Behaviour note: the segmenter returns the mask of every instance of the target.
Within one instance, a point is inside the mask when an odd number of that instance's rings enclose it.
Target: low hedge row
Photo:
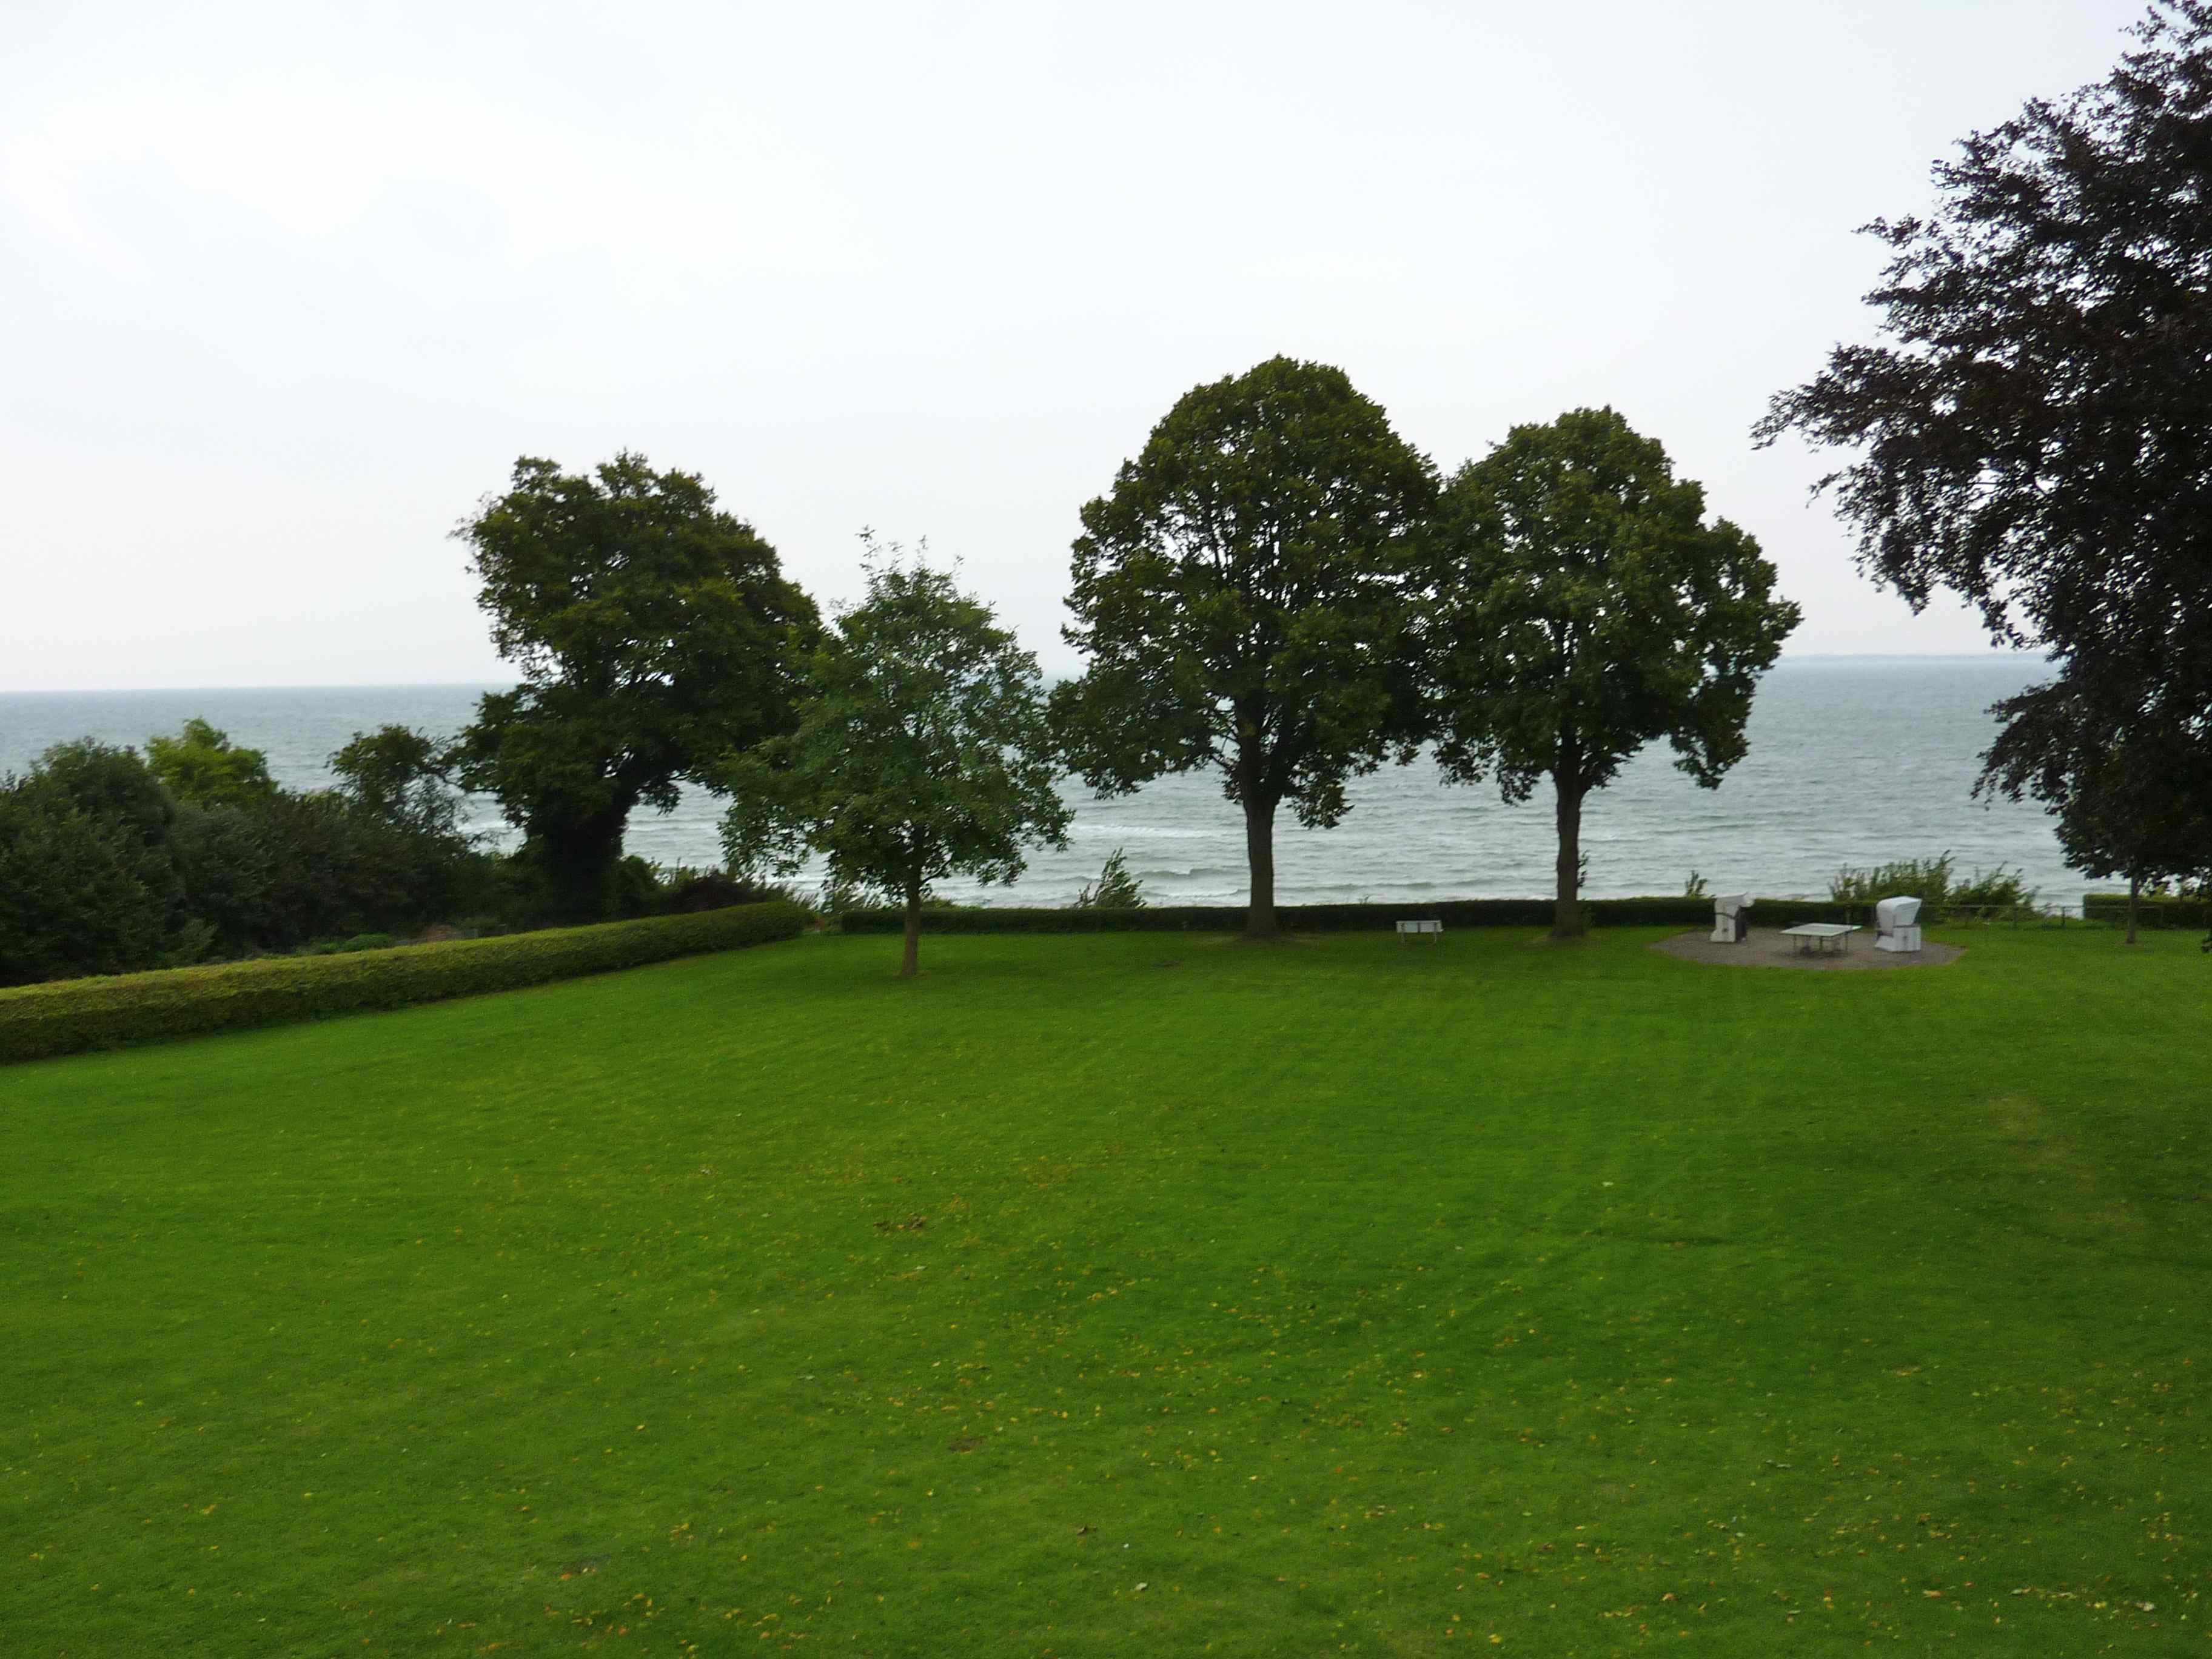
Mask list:
[[[1242,931],[1246,915],[1245,907],[1149,906],[1137,909],[1089,909],[1000,907],[933,908],[923,914],[924,933],[1069,933],[1103,931]],[[1449,928],[1488,927],[1549,927],[1554,902],[1531,899],[1462,900],[1277,907],[1283,927],[1298,932],[1389,930],[1398,920],[1436,919]],[[1595,926],[1711,927],[1714,913],[1712,900],[1660,896],[1589,901],[1585,905]],[[1870,921],[1867,908],[1821,901],[1756,900],[1752,921],[1761,927],[1785,927],[1808,921]],[[846,932],[874,933],[902,932],[903,914],[896,908],[872,908],[846,912],[839,920]]]
[[[798,936],[807,923],[806,913],[796,905],[775,902],[592,926],[330,956],[275,958],[0,989],[0,1062],[28,1060],[228,1030],[290,1022],[360,1011],[389,1009],[452,997],[503,990]]]
[[[2136,901],[2139,926],[2152,927],[2212,927],[2212,904],[2202,900],[2146,895]],[[2087,893],[2082,899],[2081,911],[2084,920],[2125,925],[2128,906],[2126,893]]]

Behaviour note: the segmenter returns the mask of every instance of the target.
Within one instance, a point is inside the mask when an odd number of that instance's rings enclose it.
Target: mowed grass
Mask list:
[[[1513,931],[1454,933],[1436,948],[1359,935],[1260,950],[1188,935],[926,939],[921,980],[893,980],[896,939],[811,939],[440,1007],[0,1070],[7,1334],[0,1370],[0,1649],[30,1656],[811,1652],[878,1655],[1783,1654],[2172,1655],[2212,1647],[2212,969],[2191,936],[1994,931],[1948,969],[1842,975],[1705,967],[1659,956],[1628,931],[1560,950]]]

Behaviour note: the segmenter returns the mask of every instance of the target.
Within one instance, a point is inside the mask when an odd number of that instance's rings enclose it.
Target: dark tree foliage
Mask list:
[[[296,792],[232,782],[263,771],[258,759],[234,773],[222,756],[242,753],[197,720],[182,742],[216,757],[213,766],[189,763],[181,776],[200,799],[179,801],[137,752],[85,740],[50,749],[25,778],[0,780],[0,984],[172,966],[365,933],[399,933],[483,908],[494,897],[492,866],[452,823],[445,808],[428,798],[374,805],[348,791]]]
[[[2178,757],[2167,786],[2201,804],[2212,798],[2212,774],[2201,763],[2212,734],[2212,9],[2197,0],[2157,4],[2112,76],[2057,102],[2030,101],[2013,120],[1964,141],[1957,159],[1934,169],[1939,204],[1927,216],[1872,224],[1893,256],[1869,302],[1881,310],[1882,343],[1838,347],[1818,379],[1776,398],[1757,434],[1765,443],[1790,430],[1857,456],[1821,482],[1859,532],[1862,568],[1917,607],[1942,588],[1973,601],[1998,642],[2044,647],[2059,661],[2055,682],[1998,708],[2006,733],[1986,759],[1991,778],[2043,781],[2042,799],[2126,802],[2148,798],[2063,774],[2069,758],[2100,755],[2103,744],[2082,739],[2082,710],[2117,711],[2132,756]]]
[[[33,777],[57,789],[89,817],[119,827],[149,848],[166,844],[178,805],[149,764],[134,749],[109,745],[88,738],[52,746],[41,755],[33,769]]]
[[[806,690],[796,732],[733,757],[725,776],[732,803],[724,826],[725,847],[733,869],[768,861],[786,874],[797,871],[810,851],[824,856],[830,885],[882,894],[904,907],[905,931],[901,976],[916,973],[921,915],[934,881],[961,872],[989,883],[1011,882],[1024,870],[1028,846],[1064,846],[1072,812],[1059,795],[1038,663],[980,600],[959,590],[948,573],[877,552],[871,543],[866,599],[838,615],[836,632],[806,659]]]
[[[2136,941],[2136,899],[2144,886],[2172,878],[2202,878],[2212,873],[2212,804],[2205,791],[2182,787],[2182,781],[2212,773],[2212,738],[2201,726],[2136,707],[2100,703],[2072,678],[2065,677],[1997,704],[2003,729],[1988,753],[1978,792],[2032,796],[2055,813],[2057,836],[2068,865],[2094,878],[2124,877],[2130,885],[2126,939]]]
[[[300,941],[282,938],[272,925],[270,898],[280,866],[291,855],[275,834],[270,800],[247,805],[181,804],[168,838],[168,850],[188,912],[210,930],[212,947],[217,955],[230,956]]]
[[[1393,431],[1383,411],[1335,368],[1279,357],[1185,394],[1154,429],[1138,459],[1121,466],[1111,493],[1085,505],[1073,558],[1072,625],[1063,636],[1090,659],[1085,673],[1054,690],[1054,720],[1071,763],[1100,794],[1123,794],[1162,775],[1213,767],[1245,817],[1251,883],[1247,937],[1273,938],[1273,823],[1285,802],[1306,826],[1333,826],[1346,812],[1346,782],[1389,758],[1409,759],[1420,736],[1417,667],[1408,649],[1410,540],[1437,494],[1434,467]]]
[[[1753,539],[1726,519],[1706,524],[1702,486],[1675,477],[1662,447],[1608,409],[1574,410],[1550,424],[1516,427],[1490,456],[1462,468],[1444,490],[1429,538],[1433,593],[1427,631],[1436,689],[1439,763],[1449,777],[1470,783],[1494,772],[1508,801],[1527,800],[1540,778],[1553,781],[1559,836],[1553,938],[1580,935],[1581,820],[1585,799],[1650,741],[1669,739],[1680,769],[1709,788],[1746,753],[1745,728],[1758,677],[1774,662],[1801,612],[1773,594],[1776,572]]]
[[[453,781],[453,760],[447,745],[407,726],[392,724],[368,735],[356,731],[349,743],[329,757],[329,766],[339,780],[338,790],[373,816],[395,825],[428,836],[459,836],[463,794]]]
[[[775,550],[748,526],[716,507],[714,494],[695,474],[653,471],[642,457],[625,452],[587,475],[563,475],[551,460],[519,459],[507,493],[489,500],[456,533],[469,544],[496,647],[524,676],[517,690],[486,696],[458,750],[463,782],[492,794],[526,838],[522,855],[541,872],[556,908],[572,915],[603,915],[618,908],[619,863],[629,816],[641,804],[668,811],[684,781],[700,782],[728,755],[792,727],[795,656],[819,634],[814,605],[782,575]]]
[[[0,777],[0,986],[93,974],[112,974],[193,958],[204,935],[179,923],[175,875],[161,841],[149,841],[131,818],[89,811],[59,781],[35,771],[29,778]],[[97,744],[69,745],[81,757]]]

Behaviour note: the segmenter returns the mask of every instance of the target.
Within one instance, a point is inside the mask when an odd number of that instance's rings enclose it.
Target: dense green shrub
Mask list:
[[[0,780],[0,987],[83,974],[121,972],[168,962],[194,960],[204,952],[209,933],[181,925],[173,870],[165,848],[145,840],[134,819],[95,817],[83,810],[71,793],[50,777],[28,778]]]
[[[2144,894],[2136,900],[2139,925],[2152,927],[2194,927],[2212,926],[2212,900],[2194,896]],[[2128,910],[2128,895],[2124,892],[2085,894],[2081,910],[2085,920],[2124,925]]]
[[[166,845],[177,811],[176,805],[147,763],[133,750],[86,738],[52,746],[41,755],[27,782],[43,781],[61,790],[88,817],[122,827],[146,846]]]
[[[179,888],[179,902],[211,930],[213,948],[220,954],[234,956],[280,942],[270,936],[270,897],[281,860],[265,815],[234,805],[205,805],[181,804],[170,830],[168,851]]]
[[[933,913],[928,927],[939,933],[1067,933],[1103,931],[1242,931],[1246,913],[1243,907],[1151,906],[1133,909],[964,907]],[[1436,919],[1452,927],[1499,926],[1547,928],[1556,908],[1552,900],[1502,899],[1278,907],[1282,927],[1293,931],[1389,930],[1398,920]],[[1585,902],[1592,920],[1598,926],[1710,927],[1714,911],[1710,900],[1663,896]],[[1867,921],[1868,907],[1805,900],[1759,900],[1753,910],[1754,926],[1774,928],[1813,921]],[[869,908],[848,911],[841,916],[843,930],[854,933],[900,932],[903,920],[896,909]]]
[[[456,828],[457,798],[433,788],[293,792],[270,784],[258,753],[231,747],[222,734],[196,720],[182,738],[158,742],[159,767],[131,750],[83,740],[49,748],[26,777],[0,779],[0,985],[154,969],[373,933],[407,933],[459,914],[503,908],[498,861]]]
[[[770,904],[490,939],[459,940],[337,955],[276,958],[30,986],[0,992],[0,1061],[27,1060],[249,1026],[258,1026],[507,989],[795,936],[806,926],[805,912],[793,905]]]
[[[805,902],[800,895],[788,885],[757,881],[721,871],[678,868],[661,872],[664,908],[669,914],[690,914],[738,905],[779,902]]]
[[[1831,881],[1831,897],[1838,902],[1867,906],[1889,896],[1912,896],[1923,901],[1923,922],[1940,921],[1947,911],[1963,908],[2024,908],[2033,904],[2037,892],[2026,885],[2021,872],[2000,865],[1985,872],[1978,867],[1970,878],[1957,879],[1953,855],[1948,851],[1931,859],[1910,859],[1865,868],[1843,867]]]

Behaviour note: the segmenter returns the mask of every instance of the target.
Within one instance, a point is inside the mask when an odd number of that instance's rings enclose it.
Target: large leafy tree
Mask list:
[[[750,526],[716,507],[714,493],[695,474],[653,471],[642,456],[625,452],[587,474],[564,474],[550,459],[518,460],[508,489],[461,526],[499,652],[520,670],[524,683],[512,692],[487,695],[457,751],[465,783],[495,796],[509,820],[526,830],[524,856],[542,872],[556,905],[574,915],[605,914],[614,903],[614,878],[629,815],[642,804],[669,811],[684,781],[703,782],[726,755],[791,728],[796,657],[819,632],[814,605],[782,574],[775,550]]]
[[[1775,572],[1751,538],[1725,519],[1706,523],[1702,486],[1676,477],[1661,444],[1639,435],[1612,409],[1574,410],[1550,424],[1518,426],[1486,459],[1464,465],[1444,489],[1430,535],[1431,595],[1426,636],[1431,649],[1439,761],[1449,777],[1468,783],[1494,773],[1507,800],[1526,800],[1544,777],[1554,785],[1559,848],[1553,938],[1579,936],[1580,832],[1585,799],[1650,742],[1668,738],[1682,770],[1709,788],[1746,752],[1745,728],[1758,676],[1773,663],[1800,611],[1774,595]]]
[[[1068,641],[1089,658],[1085,673],[1054,691],[1054,724],[1073,766],[1101,794],[1123,794],[1162,775],[1213,768],[1244,816],[1250,883],[1246,937],[1275,937],[1273,825],[1285,803],[1306,826],[1333,826],[1347,811],[1346,782],[1389,758],[1409,759],[1420,734],[1417,666],[1408,648],[1410,541],[1436,496],[1434,468],[1393,431],[1383,411],[1334,367],[1278,357],[1185,394],[1154,429],[1138,459],[1122,465],[1111,492],[1082,508],[1083,535],[1074,543]]]
[[[902,977],[916,973],[922,908],[934,882],[958,872],[990,883],[1010,882],[1024,869],[1028,845],[1064,846],[1072,813],[1054,787],[1055,769],[1037,661],[946,573],[871,549],[866,599],[837,617],[836,631],[805,661],[805,694],[795,732],[732,757],[721,779],[734,799],[725,823],[725,842],[733,869],[769,861],[786,874],[796,871],[811,851],[824,856],[831,884],[878,893],[904,908]]]
[[[1852,457],[1821,482],[1858,532],[1861,568],[1917,607],[1944,589],[1972,601],[1998,643],[2044,647],[2058,664],[2051,682],[1996,709],[2004,726],[1984,781],[2039,779],[2038,795],[2061,806],[2069,799],[2152,804],[2160,793],[2110,787],[2100,744],[2081,742],[2082,710],[2125,732],[2130,754],[2197,757],[2165,780],[2165,792],[2192,798],[2182,822],[2212,823],[2212,6],[2172,0],[2155,6],[2112,76],[2060,101],[2032,100],[2011,121],[1967,138],[1934,173],[1937,201],[1928,215],[1871,224],[1893,256],[1869,302],[1880,310],[1880,343],[1838,347],[1818,378],[1777,398],[1757,434],[1764,443],[1792,431]]]

